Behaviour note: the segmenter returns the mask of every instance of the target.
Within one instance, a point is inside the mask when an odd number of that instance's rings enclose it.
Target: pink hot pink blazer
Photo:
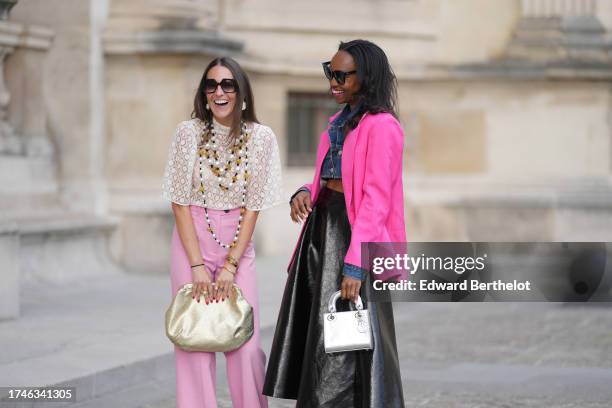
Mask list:
[[[345,139],[342,154],[342,181],[348,217],[351,227],[351,242],[344,261],[357,266],[361,265],[361,242],[406,242],[402,172],[404,134],[399,122],[394,116],[388,113],[371,114],[365,113],[361,119],[357,127],[348,133]],[[320,181],[320,174],[323,160],[330,146],[329,136],[327,130],[322,133],[317,151],[315,176],[312,183],[303,185],[311,191],[311,201],[315,203],[321,188]],[[340,112],[329,118],[330,123]],[[294,250],[289,266],[293,261],[295,254]]]

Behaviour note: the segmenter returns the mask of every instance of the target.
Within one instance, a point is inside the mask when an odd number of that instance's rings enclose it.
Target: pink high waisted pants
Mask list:
[[[254,334],[243,346],[236,350],[225,353],[227,368],[227,376],[233,407],[238,408],[267,408],[267,399],[262,393],[265,371],[265,363],[266,357],[260,346],[259,319],[259,312],[255,267],[255,252],[251,241],[239,261],[239,265],[234,281],[241,289],[243,295],[253,307],[254,321]],[[208,352],[187,352],[175,346],[176,368],[176,396],[177,408],[216,408],[216,354]],[[190,209],[204,262],[215,279],[224,263],[228,250],[223,248],[216,243],[208,230],[203,207],[191,205]],[[190,264],[175,225],[172,233],[171,250],[171,276],[172,298],[181,286],[192,281]],[[228,211],[220,210],[208,210],[208,214],[217,237],[224,243],[231,243],[234,235],[240,213],[239,208]]]

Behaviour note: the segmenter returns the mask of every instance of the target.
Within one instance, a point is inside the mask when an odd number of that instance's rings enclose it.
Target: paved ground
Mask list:
[[[439,408],[516,407],[603,408],[612,406],[612,308],[607,304],[581,305],[520,303],[494,304],[395,303],[395,312],[398,344],[406,406]],[[174,408],[174,374],[173,357],[162,330],[160,316],[166,306],[169,290],[167,278],[113,275],[106,279],[89,282],[81,287],[24,288],[23,317],[17,321],[0,323],[0,386],[63,383],[77,385],[82,394],[94,389],[93,397],[85,402],[70,404],[74,408],[113,407]],[[263,258],[258,260],[263,348],[268,353],[285,276],[283,258]],[[224,357],[218,355],[218,407],[231,407],[226,383]],[[271,399],[270,407],[293,407],[295,403]]]
[[[448,408],[508,407],[609,408],[612,404],[612,312],[610,308],[570,307],[559,305],[509,304],[400,304],[396,309],[396,327],[406,407]],[[271,399],[270,407],[295,407],[294,403]],[[220,407],[231,407],[226,391],[221,389]],[[273,330],[265,330],[264,347],[268,351]],[[174,405],[172,400],[150,407],[169,408]]]

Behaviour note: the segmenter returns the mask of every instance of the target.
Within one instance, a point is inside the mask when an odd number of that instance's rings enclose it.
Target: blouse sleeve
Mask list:
[[[188,121],[184,121],[177,126],[173,140],[169,150],[168,159],[164,174],[162,189],[162,198],[181,205],[190,205],[191,201],[193,186],[193,169],[195,164],[197,144],[195,130]]]
[[[280,157],[276,137],[271,129],[265,125],[258,129],[258,134],[253,134],[253,159],[249,161],[249,172],[250,176],[247,187],[246,208],[253,211],[258,211],[272,207],[282,202],[282,190]]]

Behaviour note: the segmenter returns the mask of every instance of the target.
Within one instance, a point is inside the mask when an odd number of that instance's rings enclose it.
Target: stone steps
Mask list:
[[[60,212],[38,215],[32,217],[15,219],[20,237],[20,272],[22,283],[29,283],[35,281],[53,283],[71,282],[76,280],[119,272],[120,268],[111,260],[108,246],[110,234],[118,225],[119,221],[115,217],[73,213]]]
[[[0,305],[0,319],[19,317],[21,303],[19,295],[25,285],[37,283],[48,284],[64,284],[99,276],[111,276],[120,272],[120,268],[111,258],[109,246],[110,235],[119,223],[115,217],[69,212],[58,207],[41,212],[35,212],[33,217],[28,210],[18,214],[15,210],[12,215],[0,222],[0,249],[4,254],[0,259],[0,266],[5,272],[5,281],[0,293],[3,299]]]

